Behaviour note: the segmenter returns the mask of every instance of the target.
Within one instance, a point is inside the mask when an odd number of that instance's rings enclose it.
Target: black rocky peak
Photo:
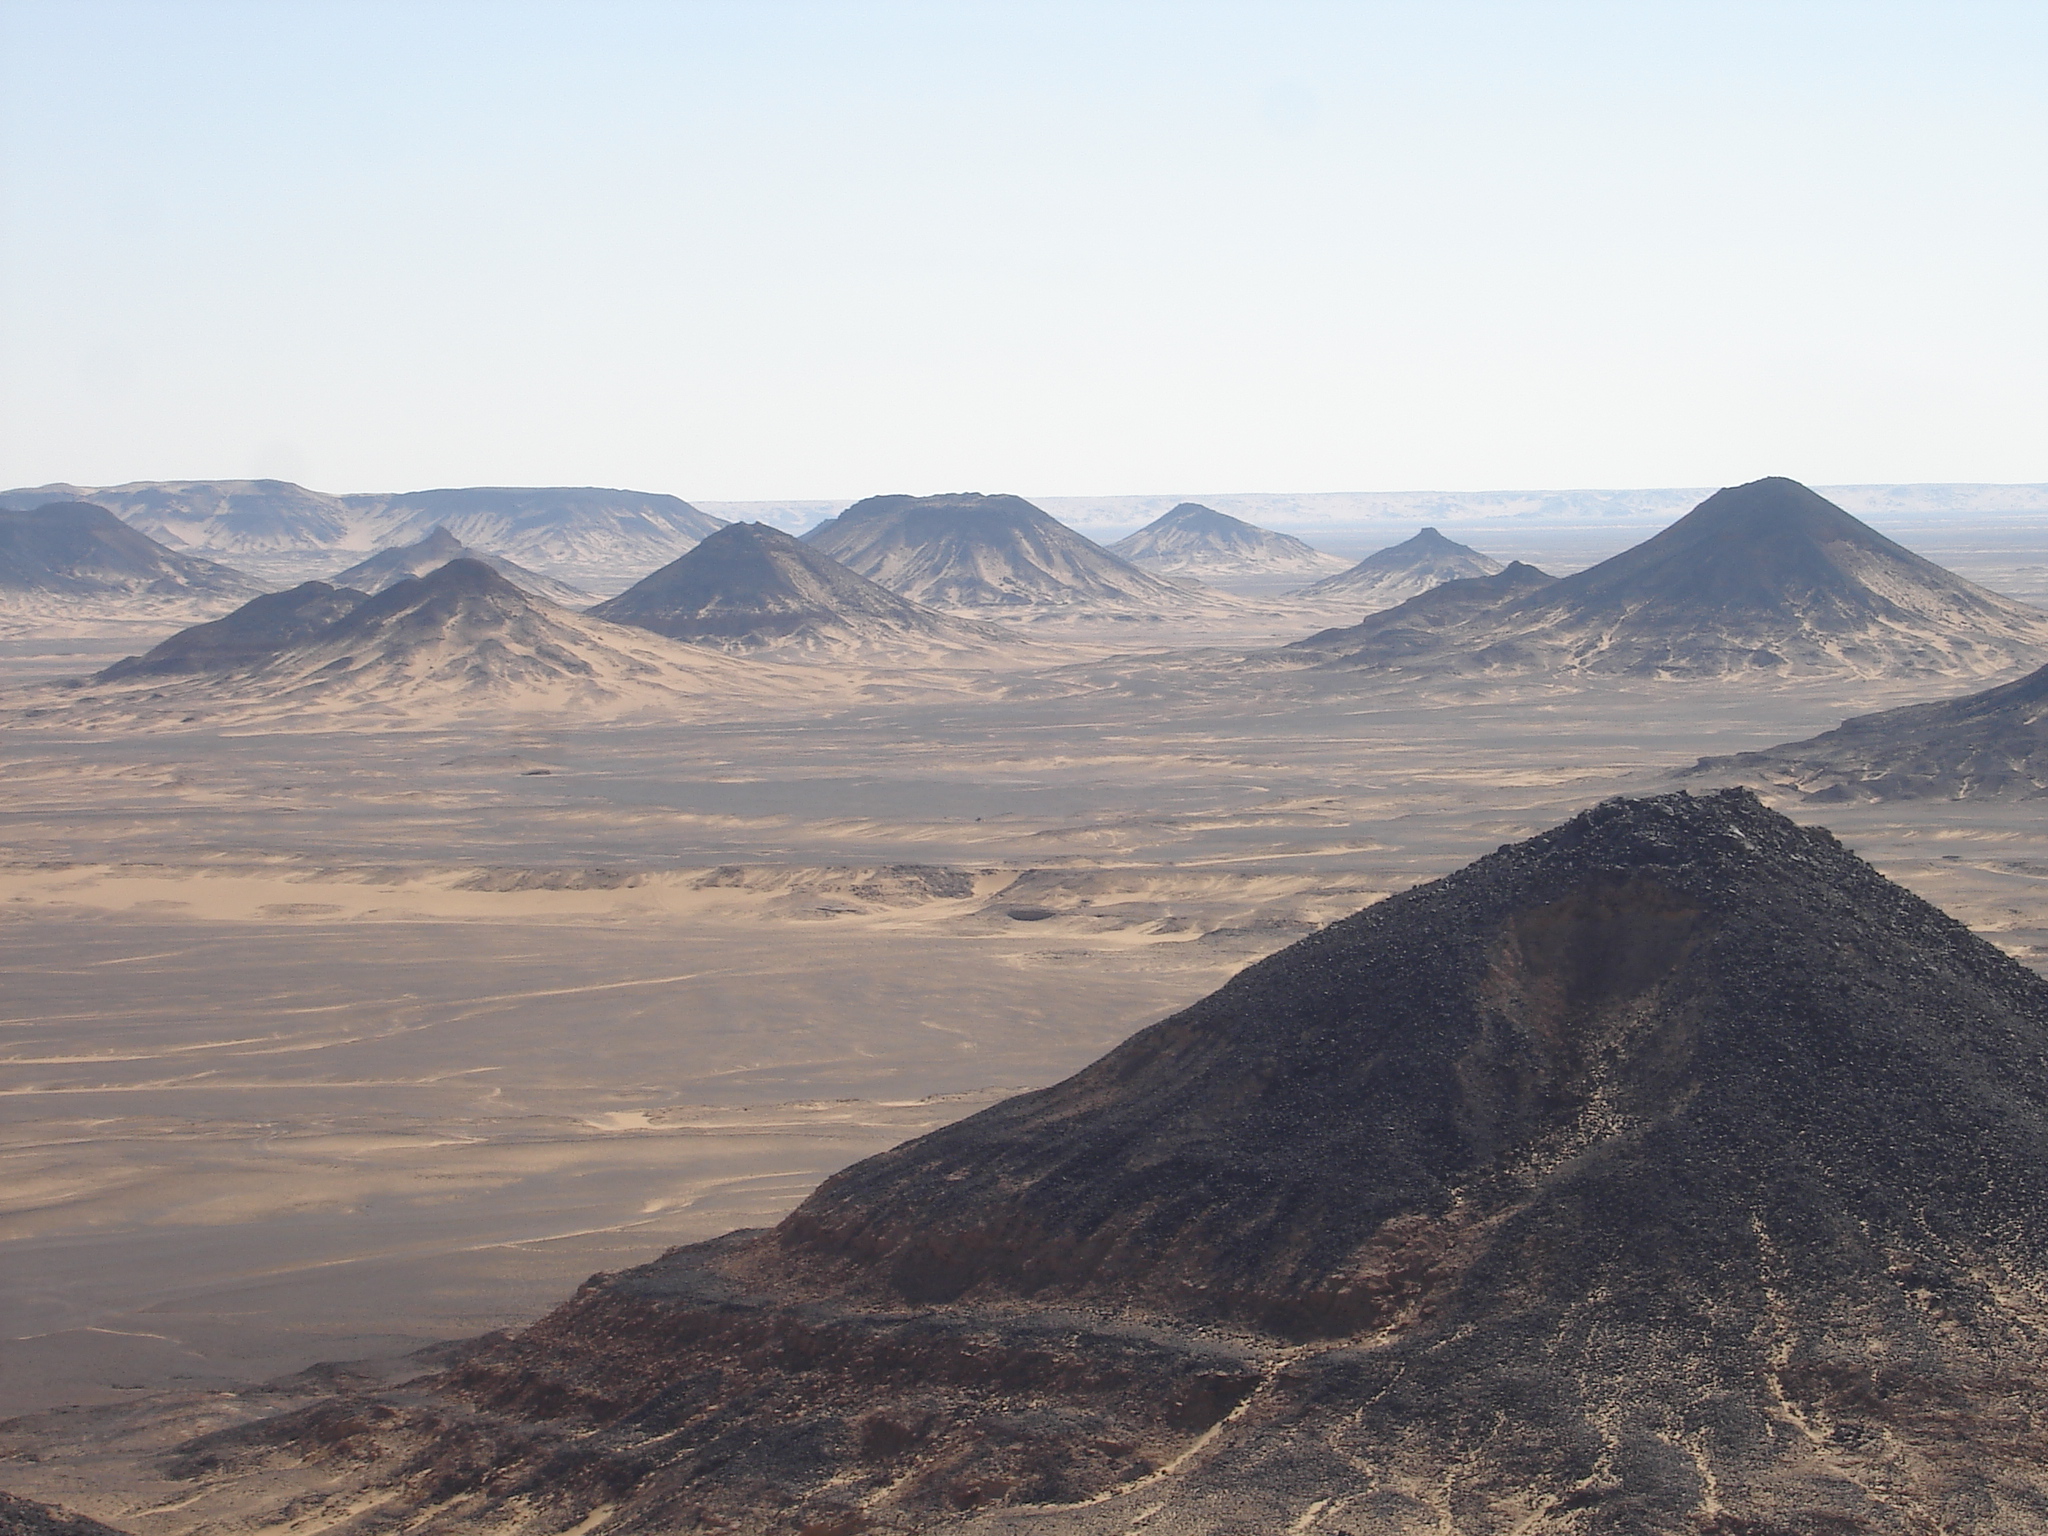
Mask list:
[[[732,523],[718,529],[689,551],[624,592],[589,610],[593,616],[693,642],[753,646],[789,641],[821,646],[946,633],[963,640],[980,636],[858,574],[820,549],[762,523]]]
[[[454,558],[459,556],[465,547],[459,539],[443,525],[437,523],[425,536],[406,548],[404,552],[425,557],[439,556]]]
[[[1303,939],[1056,1086],[1017,1097],[834,1176],[773,1233],[738,1232],[590,1282],[534,1328],[484,1340],[449,1374],[376,1401],[317,1405],[259,1426],[260,1443],[329,1464],[340,1425],[410,1425],[380,1486],[406,1488],[407,1468],[463,1467],[461,1518],[529,1518],[531,1489],[563,1494],[553,1529],[607,1517],[629,1529],[1064,1531],[1224,1536],[1250,1531],[1708,1536],[2038,1531],[2048,1508],[2040,1289],[2048,1261],[2048,983],[1890,881],[1835,842],[1735,791],[1611,801]],[[223,1457],[252,1454],[239,1427],[194,1444]]]
[[[1382,902],[1280,952],[1060,1085],[1012,1100],[835,1176],[784,1223],[790,1250],[837,1258],[850,1282],[922,1299],[988,1294],[1112,1296],[1309,1335],[1351,1332],[1438,1305],[1486,1313],[1502,1303],[1507,1271],[1480,1268],[1482,1254],[1539,1256],[1552,1303],[1590,1287],[1705,1286],[1751,1246],[1750,1213],[1778,1222],[1941,1222],[1959,1238],[1979,1222],[2019,1223],[2048,1190],[2048,984],[1849,853],[1824,831],[1796,826],[1743,790],[1609,802],[1442,879]],[[1817,1265],[1851,1228],[1830,1225],[1809,1256]]]
[[[313,580],[287,591],[260,595],[223,618],[182,630],[139,657],[127,657],[98,674],[101,681],[115,681],[126,677],[223,671],[260,663],[318,636],[367,600],[361,592]]]
[[[1720,615],[1753,611],[1802,614],[1825,625],[1889,606],[1840,558],[1839,547],[1876,553],[1933,583],[1954,581],[1947,572],[1903,548],[1805,486],[1783,477],[1771,477],[1716,492],[1684,517],[1649,540],[1586,571],[1563,579],[1553,599],[1579,605],[1654,600],[1676,611],[1695,610]]]

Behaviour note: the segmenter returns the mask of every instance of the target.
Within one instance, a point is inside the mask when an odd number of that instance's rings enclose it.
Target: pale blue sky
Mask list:
[[[719,500],[975,488],[1042,494],[1717,484],[1781,472],[1820,483],[2048,478],[2048,3],[1144,4],[412,3],[0,1],[0,484],[273,474],[340,491],[477,483],[599,483]]]

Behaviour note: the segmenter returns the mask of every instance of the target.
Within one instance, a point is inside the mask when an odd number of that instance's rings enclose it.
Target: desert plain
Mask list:
[[[0,1252],[0,1416],[13,1415],[11,1489],[83,1508],[121,1457],[101,1441],[113,1405],[264,1381],[331,1360],[378,1359],[532,1320],[584,1278],[734,1228],[773,1224],[832,1170],[1025,1088],[1053,1082],[1313,928],[1539,830],[1604,797],[1718,782],[1678,776],[1698,759],[1807,736],[1860,713],[1952,692],[1921,677],[1730,681],[1407,679],[1276,665],[1264,651],[1287,625],[1239,618],[1182,626],[1067,626],[991,670],[864,671],[837,692],[690,720],[565,718],[548,712],[445,722],[299,718],[287,724],[10,715],[0,735],[0,1029]],[[1807,805],[1781,797],[1778,808],[1829,828],[1878,867],[2037,969],[2048,964],[2048,860],[2037,801]],[[2048,597],[2048,534],[1904,535],[1921,552],[2009,596]],[[136,641],[12,639],[0,675],[13,688],[102,665]],[[136,1531],[177,1530],[177,1514],[120,1504]],[[1565,570],[1602,552],[1518,550]]]

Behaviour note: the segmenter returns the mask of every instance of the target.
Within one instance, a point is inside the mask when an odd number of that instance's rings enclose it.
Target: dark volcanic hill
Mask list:
[[[1343,568],[1343,561],[1290,536],[1265,529],[1196,503],[1182,503],[1138,531],[1106,547],[1110,552],[1141,568],[1159,574],[1227,584],[1234,580],[1282,577],[1312,577]]]
[[[733,651],[780,649],[834,654],[868,652],[896,655],[951,650],[984,650],[1007,639],[1003,631],[940,614],[859,575],[816,548],[762,523],[733,523],[716,530],[688,552],[619,595],[589,609],[593,616],[692,643]]]
[[[1849,719],[1838,728],[1808,740],[1726,757],[1702,759],[1691,772],[1698,775],[1739,775],[1801,793],[1818,802],[1865,801],[1920,798],[1969,799],[2040,796],[2048,792],[2048,666],[2018,680],[1960,698],[1918,704]]]
[[[446,528],[437,525],[423,538],[410,544],[384,549],[328,578],[333,585],[372,594],[382,591],[401,580],[425,575],[456,558],[470,559],[485,564],[521,590],[565,607],[586,607],[596,600],[591,594],[507,560],[467,546]]]
[[[187,1446],[186,1472],[240,1479],[311,1457],[343,1510],[386,1488],[421,1529],[579,1529],[604,1505],[608,1530],[1262,1532],[1773,1536],[2040,1531],[2048,1509],[2048,983],[1813,830],[1734,791],[1611,803],[1341,921],[1262,962],[1061,1084],[1015,1098],[832,1177],[774,1232],[734,1234],[589,1283],[550,1317],[395,1397],[338,1398]]]
[[[1432,527],[1424,527],[1412,538],[1372,553],[1350,568],[1305,587],[1297,595],[1320,598],[1329,597],[1355,601],[1372,610],[1389,608],[1447,582],[1494,575],[1503,569],[1502,563],[1465,545],[1449,539]]]
[[[78,703],[104,709],[188,707],[343,715],[364,722],[377,712],[423,721],[448,713],[517,708],[585,712],[598,705],[670,707],[684,700],[760,701],[816,695],[817,685],[795,681],[789,669],[714,655],[637,630],[581,615],[527,595],[482,562],[460,558],[371,596],[317,582],[255,600],[224,619],[181,632],[142,657],[124,659],[92,680],[112,692],[93,692]]]
[[[97,674],[101,680],[225,671],[261,665],[324,634],[367,600],[364,592],[311,581],[287,591],[259,596],[225,617],[183,629],[143,655],[125,658]]]
[[[942,609],[1024,609],[1049,606],[1186,611],[1190,593],[1132,566],[1017,496],[963,493],[928,497],[898,495],[871,497],[803,535],[806,542],[901,596]]]
[[[230,568],[171,550],[121,521],[105,508],[87,502],[51,502],[28,510],[0,509],[0,593],[90,598],[142,597],[214,600],[247,598],[264,588]]]
[[[2048,658],[2048,614],[1975,585],[1897,545],[1795,481],[1772,477],[1718,492],[1651,540],[1518,600],[1440,630],[1427,648],[1382,645],[1372,621],[1353,631],[1330,631],[1306,643],[1344,665],[1464,672],[1538,670],[1685,677],[1829,673],[1989,676]]]

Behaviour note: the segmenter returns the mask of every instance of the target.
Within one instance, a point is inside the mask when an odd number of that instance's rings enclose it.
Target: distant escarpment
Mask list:
[[[946,652],[981,651],[1006,642],[1003,631],[936,612],[858,574],[809,544],[760,523],[734,523],[717,530],[688,552],[615,597],[589,610],[594,617],[641,628],[689,643],[738,652],[770,650],[827,655],[864,654],[903,659]]]
[[[1774,477],[1718,492],[1661,534],[1606,561],[1450,623],[1414,627],[1397,607],[1347,629],[1329,630],[1298,644],[1328,665],[1475,675],[1533,672],[1692,677],[1819,675],[1991,677],[2048,659],[2048,613],[1990,592],[1908,551],[1796,482]]]
[[[1917,704],[1849,719],[1839,727],[1808,740],[1728,756],[1702,759],[1690,772],[1699,776],[1738,776],[1800,793],[1817,802],[1941,799],[2031,798],[2048,795],[2048,666],[2013,682],[1958,698]]]
[[[672,495],[593,487],[465,487],[390,494],[333,495],[275,479],[132,482],[97,488],[62,486],[0,493],[0,507],[34,506],[60,495],[100,503],[130,526],[180,551],[218,555],[270,576],[297,579],[332,571],[345,551],[353,558],[365,552],[421,539],[442,526],[461,544],[573,581],[621,584],[686,550],[723,523]]]
[[[1056,1086],[1020,1096],[839,1173],[772,1232],[736,1233],[588,1283],[553,1315],[396,1394],[341,1397],[185,1446],[180,1475],[250,1480],[317,1462],[335,1511],[385,1505],[420,1530],[589,1530],[1221,1532],[1631,1536],[2038,1531],[2048,1519],[2048,983],[1842,849],[1734,790],[1609,803],[1310,935]]]
[[[866,499],[803,535],[806,541],[863,576],[906,598],[935,608],[967,611],[1072,608],[1180,613],[1190,606],[1191,594],[1122,560],[1018,496],[962,493],[927,497],[892,495]]]

